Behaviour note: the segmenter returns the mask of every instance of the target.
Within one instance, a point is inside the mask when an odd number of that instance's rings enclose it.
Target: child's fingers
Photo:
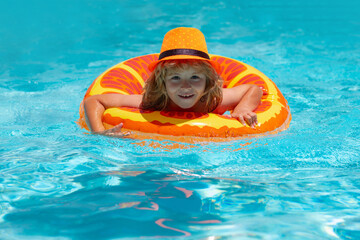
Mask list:
[[[257,121],[257,115],[256,114],[252,114],[251,113],[250,118],[251,123],[254,123],[254,125]]]
[[[240,122],[245,126],[246,126],[246,118],[245,120],[244,116],[241,116],[237,117]]]
[[[246,116],[246,120],[248,124],[251,128],[255,128],[255,127],[257,123],[257,115],[254,113],[248,113]]]
[[[110,134],[111,133],[116,134],[117,133],[121,133],[121,130],[123,126],[123,123],[121,123],[108,130]]]
[[[123,123],[121,123],[112,128],[112,131],[115,132],[120,131],[123,126]]]
[[[246,120],[246,121],[250,127],[252,127],[253,121],[252,120],[252,116],[248,114],[247,114],[245,118]]]
[[[239,120],[244,126],[248,125],[252,128],[256,128],[254,127],[258,124],[257,115],[256,113],[250,112],[251,113],[247,113],[235,115],[235,114],[230,116]]]
[[[130,135],[130,132],[125,132],[124,134],[121,130],[123,126],[123,123],[121,123],[117,125],[110,129],[106,130],[101,134],[113,137],[121,137]]]
[[[247,119],[246,121],[245,115],[239,114],[231,114],[230,117],[235,118],[242,124],[245,126],[246,126]]]

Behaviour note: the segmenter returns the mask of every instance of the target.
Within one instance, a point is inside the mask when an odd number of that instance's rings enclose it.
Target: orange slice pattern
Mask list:
[[[247,68],[243,65],[238,63],[231,59],[219,56],[214,56],[210,59],[217,62],[220,64],[221,68],[220,74],[224,81],[224,83],[223,87],[226,88],[227,88],[228,84],[237,76],[241,73],[245,71],[246,71]]]
[[[100,82],[101,87],[106,88],[111,88],[121,90],[127,93],[132,94],[141,94],[142,91],[142,87],[138,80],[130,73],[126,70],[121,68],[114,68],[107,72],[102,78]]]
[[[151,55],[147,55],[138,57],[125,61],[124,64],[130,67],[136,71],[141,76],[144,81],[147,80],[150,74],[150,72],[148,69],[148,65],[152,62],[156,61],[158,58],[158,54],[149,54]]]

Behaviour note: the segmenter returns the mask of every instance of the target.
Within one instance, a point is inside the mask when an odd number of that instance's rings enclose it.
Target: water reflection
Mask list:
[[[123,237],[175,237],[196,235],[204,226],[219,224],[223,221],[216,210],[204,209],[203,197],[196,191],[208,188],[208,181],[196,181],[188,178],[179,181],[179,176],[150,170],[151,171],[119,171],[103,172],[76,177],[74,181],[81,185],[81,189],[67,195],[58,197],[54,196],[42,197],[34,196],[29,199],[13,203],[16,210],[6,216],[1,228],[17,229],[19,235],[42,236],[56,236],[69,237],[73,239],[105,239]]]

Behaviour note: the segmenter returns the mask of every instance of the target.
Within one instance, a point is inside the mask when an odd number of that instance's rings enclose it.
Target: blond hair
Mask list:
[[[186,65],[190,65],[195,68],[202,70],[206,77],[206,84],[204,92],[201,98],[201,101],[204,101],[206,107],[205,112],[211,112],[216,109],[218,105],[222,100],[222,85],[223,81],[212,66],[207,61],[197,60],[171,60],[169,61],[164,61],[159,63],[151,74],[149,78],[146,82],[144,87],[144,91],[142,101],[141,108],[145,110],[164,110],[168,106],[169,102],[169,98],[166,90],[165,81],[165,77],[170,73],[177,70],[186,68]]]

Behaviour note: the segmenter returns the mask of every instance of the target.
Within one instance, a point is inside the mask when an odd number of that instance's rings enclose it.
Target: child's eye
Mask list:
[[[193,80],[199,80],[201,78],[197,75],[194,75],[190,78]]]
[[[173,76],[169,79],[174,80],[180,80],[180,77],[178,76]]]

